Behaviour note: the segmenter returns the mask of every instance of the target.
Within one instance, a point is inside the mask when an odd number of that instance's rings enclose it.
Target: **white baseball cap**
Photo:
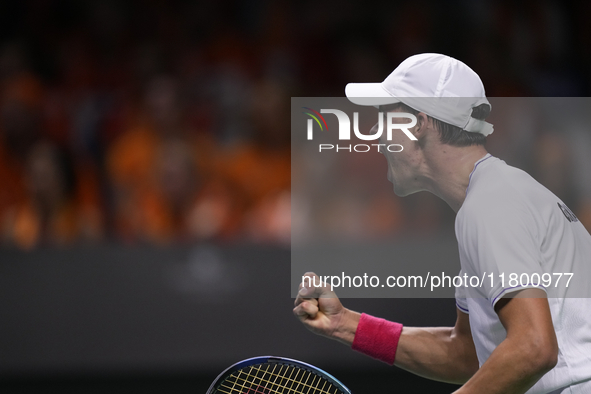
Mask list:
[[[348,83],[344,92],[351,102],[360,105],[371,105],[376,106],[392,104],[401,102],[416,110],[469,132],[476,132],[487,136],[493,132],[492,124],[472,117],[472,109],[482,104],[491,105],[486,98],[483,84],[479,76],[463,62],[448,56],[440,54],[425,53],[412,56],[404,60],[382,83]]]

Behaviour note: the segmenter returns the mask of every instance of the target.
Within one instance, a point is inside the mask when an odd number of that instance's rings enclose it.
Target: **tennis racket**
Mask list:
[[[334,377],[320,369],[312,365],[288,358],[265,356],[247,359],[234,364],[221,373],[212,384],[206,394],[351,394],[350,390]]]

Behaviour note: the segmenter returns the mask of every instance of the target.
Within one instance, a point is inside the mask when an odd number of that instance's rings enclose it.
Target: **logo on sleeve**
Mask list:
[[[575,214],[564,204],[559,202],[557,203],[562,212],[565,216],[569,222],[577,222],[579,221]]]

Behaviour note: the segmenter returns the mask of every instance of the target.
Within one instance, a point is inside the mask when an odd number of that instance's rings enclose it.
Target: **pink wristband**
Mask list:
[[[392,365],[394,364],[398,343],[402,332],[403,324],[392,322],[363,313],[361,316],[352,345],[352,349],[379,360]]]

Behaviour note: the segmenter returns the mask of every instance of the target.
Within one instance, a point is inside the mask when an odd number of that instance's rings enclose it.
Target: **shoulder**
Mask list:
[[[508,165],[504,161],[491,156],[486,162],[482,162],[475,169],[470,180],[465,201],[458,213],[456,220],[456,234],[459,240],[468,240],[477,237],[497,237],[504,238],[510,234],[515,235],[525,232],[530,236],[537,237],[537,223],[539,223],[539,207],[543,205],[541,199],[547,200],[546,194],[551,193],[524,171]]]
[[[539,191],[540,185],[526,172],[508,165],[503,161],[495,157],[491,156],[486,160],[481,161],[475,168],[471,176],[465,200],[458,214],[459,218],[491,218],[508,211],[513,211],[521,206],[527,206],[531,196]]]

